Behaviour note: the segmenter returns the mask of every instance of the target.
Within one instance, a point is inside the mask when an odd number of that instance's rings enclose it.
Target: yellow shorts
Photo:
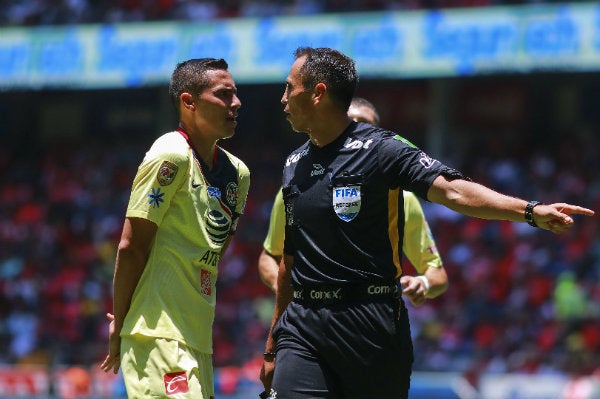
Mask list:
[[[136,335],[122,337],[121,348],[121,368],[127,392],[128,399],[149,399],[166,398],[173,399],[214,399],[214,387],[212,355],[198,352],[177,341],[166,339]]]

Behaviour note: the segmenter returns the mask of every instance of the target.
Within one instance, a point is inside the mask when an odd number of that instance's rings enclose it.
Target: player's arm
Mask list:
[[[402,293],[410,300],[412,304],[418,306],[424,303],[426,298],[434,298],[445,292],[448,288],[448,277],[442,263],[442,259],[436,245],[419,201],[413,193],[404,192],[404,238],[402,246],[402,250],[410,262],[422,277],[411,276],[407,275],[401,277],[400,282],[403,287]]]
[[[113,286],[113,314],[109,334],[109,353],[100,367],[105,371],[113,370],[116,374],[120,364],[120,333],[126,315],[129,309],[134,291],[145,267],[153,240],[157,230],[157,225],[149,220],[138,218],[126,218],[124,224],[116,258]]]
[[[505,220],[519,222],[525,222],[525,212],[528,201],[499,193],[480,184],[462,179],[449,180],[443,175],[439,175],[434,181],[428,191],[427,197],[430,201],[441,204],[464,215],[493,220]],[[579,206],[563,203],[556,203],[547,205],[538,205],[533,208],[533,221],[541,228],[557,233],[561,233],[569,229],[575,223],[570,215],[577,214],[590,216],[594,215],[594,211]]]
[[[293,291],[291,277],[291,270],[293,263],[293,256],[284,254],[283,261],[280,263],[277,280],[276,303],[270,330],[267,339],[265,347],[265,356],[260,377],[267,393],[270,389],[275,365],[275,358],[273,354],[276,352],[275,342],[272,335],[274,327],[281,316],[292,299],[293,295]]]
[[[282,258],[285,234],[285,207],[281,188],[275,197],[270,215],[269,228],[263,244],[263,249],[258,260],[258,270],[261,280],[275,293],[277,289],[277,279],[278,271]]]
[[[277,282],[279,266],[283,257],[270,254],[263,248],[258,260],[258,268],[260,277],[264,284],[268,286],[273,292],[277,292]]]

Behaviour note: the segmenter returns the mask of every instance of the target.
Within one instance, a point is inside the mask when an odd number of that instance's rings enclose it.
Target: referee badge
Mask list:
[[[158,171],[157,175],[157,179],[160,185],[164,186],[168,185],[172,183],[176,175],[178,170],[178,166],[171,162],[167,161],[163,161]]]
[[[349,186],[334,187],[332,193],[332,203],[335,212],[340,219],[346,222],[353,220],[359,213],[361,206],[361,185],[347,185]]]

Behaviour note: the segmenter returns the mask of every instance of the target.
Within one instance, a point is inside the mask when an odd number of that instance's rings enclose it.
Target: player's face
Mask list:
[[[304,63],[306,57],[303,56],[295,60],[286,79],[286,87],[281,102],[284,106],[284,112],[293,129],[298,132],[310,132],[310,124],[312,113],[312,92],[305,89],[302,84],[300,72],[300,68]]]
[[[374,111],[368,107],[362,106],[353,106],[351,105],[348,110],[348,117],[352,119],[357,122],[364,122],[376,125],[376,119]]]
[[[194,102],[198,112],[195,113],[195,122],[197,127],[204,135],[212,137],[216,139],[227,138],[234,135],[238,110],[241,106],[241,102],[237,95],[237,89],[231,74],[227,71],[223,70],[209,70],[206,73],[211,84],[205,89],[195,98]]]

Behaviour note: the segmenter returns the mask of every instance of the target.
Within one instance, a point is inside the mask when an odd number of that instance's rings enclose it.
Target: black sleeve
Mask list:
[[[443,164],[439,161],[433,158],[400,136],[395,134],[388,134],[383,137],[379,144],[378,153],[378,162],[383,174],[388,177],[390,184],[390,188],[395,188],[399,187],[404,190],[411,191],[423,199],[427,201],[427,193],[431,185],[437,176],[444,175],[450,179],[468,179],[459,171]]]

